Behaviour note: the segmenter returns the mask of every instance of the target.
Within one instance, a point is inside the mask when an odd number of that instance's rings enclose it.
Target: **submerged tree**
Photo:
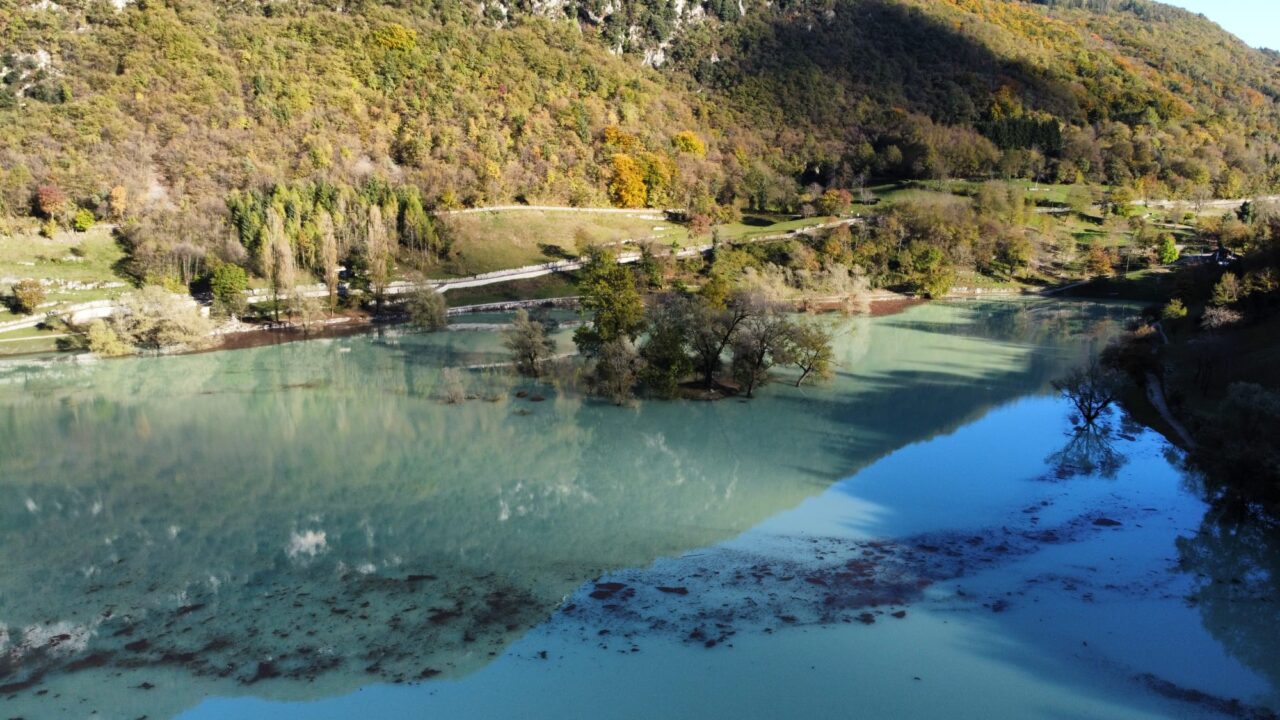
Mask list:
[[[546,330],[542,324],[530,318],[527,312],[522,309],[517,311],[513,324],[504,334],[503,344],[511,353],[517,372],[524,376],[535,377],[539,375],[541,365],[550,358],[554,350],[554,341],[546,335]]]
[[[1083,425],[1087,427],[1095,424],[1105,411],[1116,401],[1123,386],[1123,378],[1118,372],[1102,366],[1095,360],[1086,367],[1076,369],[1064,378],[1053,383],[1053,387],[1076,407]]]
[[[831,378],[834,354],[832,345],[833,335],[829,329],[816,323],[807,322],[794,325],[790,340],[790,360],[801,372],[794,385],[798,387],[807,381],[815,382]]]
[[[730,345],[742,324],[756,312],[760,301],[752,296],[742,293],[738,293],[728,298],[723,309],[705,301],[696,305],[691,313],[690,320],[691,329],[689,342],[693,355],[693,362],[707,390],[713,386],[715,373],[720,369],[724,352]]]
[[[731,366],[734,378],[748,398],[753,397],[754,390],[768,383],[770,379],[770,370],[774,364],[790,362],[791,340],[795,325],[775,306],[766,306],[743,320],[732,340],[733,357]]]
[[[592,356],[606,343],[621,339],[634,342],[644,327],[644,305],[631,271],[617,262],[615,256],[610,252],[593,248],[583,269],[580,285],[582,295],[581,304],[583,311],[591,314],[593,321],[574,332],[574,340],[581,352]]]
[[[439,383],[441,390],[441,397],[447,404],[460,404],[466,401],[467,397],[466,381],[461,369],[450,367],[442,370]]]
[[[592,375],[593,385],[599,394],[610,399],[616,405],[623,405],[632,398],[634,388],[639,379],[645,364],[631,342],[624,337],[604,343],[597,354]]]
[[[688,348],[692,327],[691,321],[696,311],[693,301],[677,296],[667,296],[651,304],[647,311],[648,338],[639,352],[645,363],[640,375],[647,392],[653,396],[670,399],[677,395],[680,382],[694,370],[694,364],[690,357]]]
[[[432,287],[426,287],[415,290],[409,295],[406,306],[410,324],[417,328],[430,331],[435,331],[443,329],[447,326],[447,305],[443,296]]]

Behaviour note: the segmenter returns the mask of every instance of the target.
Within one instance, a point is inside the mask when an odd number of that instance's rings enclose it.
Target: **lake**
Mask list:
[[[465,371],[470,401],[444,403],[441,370],[504,362],[500,334],[479,330],[417,335],[400,329],[235,351],[97,362],[69,357],[16,359],[0,365],[0,694],[4,717],[192,718],[506,717],[847,718],[1271,717],[1280,682],[1277,542],[1267,529],[1210,514],[1177,449],[1117,410],[1097,431],[1075,432],[1069,403],[1051,393],[1050,383],[1100,350],[1134,312],[1126,306],[1038,301],[930,303],[884,317],[835,318],[837,376],[822,386],[793,388],[785,370],[751,402],[640,402],[624,409],[580,395],[570,377],[551,384],[522,383],[492,368]]]

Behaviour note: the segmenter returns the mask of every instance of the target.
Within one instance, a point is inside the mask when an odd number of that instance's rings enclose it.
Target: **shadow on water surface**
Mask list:
[[[1208,514],[1194,534],[1178,538],[1177,546],[1180,569],[1194,576],[1193,588],[1186,601],[1198,610],[1206,629],[1221,642],[1229,654],[1268,680],[1272,688],[1280,688],[1280,657],[1276,650],[1280,645],[1280,528],[1258,522],[1254,519],[1214,510]],[[1280,708],[1280,699],[1273,691],[1266,701],[1273,707]]]

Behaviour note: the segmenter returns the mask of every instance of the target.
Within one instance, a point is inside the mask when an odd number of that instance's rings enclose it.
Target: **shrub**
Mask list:
[[[1112,260],[1108,252],[1101,246],[1097,244],[1093,244],[1090,248],[1086,261],[1086,270],[1090,277],[1109,277],[1113,272],[1113,265]]]
[[[35,279],[24,279],[12,285],[12,293],[14,310],[26,314],[31,314],[35,313],[39,305],[45,302],[47,296],[43,286]]]
[[[122,186],[116,186],[111,189],[108,200],[111,218],[118,222],[123,220],[128,208],[128,195],[126,189]]]
[[[1240,283],[1238,278],[1234,273],[1228,272],[1223,274],[1213,289],[1211,303],[1216,306],[1224,306],[1233,304],[1239,300],[1241,292]]]
[[[1205,311],[1201,321],[1202,328],[1213,330],[1239,323],[1243,318],[1242,314],[1238,312],[1225,307],[1209,307]]]
[[[66,196],[58,186],[53,184],[46,184],[38,187],[35,196],[35,209],[43,218],[53,218],[63,207],[66,202]]]
[[[207,341],[210,330],[208,321],[201,316],[195,303],[188,298],[173,294],[163,288],[155,286],[148,286],[125,297],[123,311],[115,320],[115,330],[123,341],[141,348],[162,349],[180,346],[199,346]]]
[[[1159,248],[1159,259],[1161,263],[1167,265],[1176,262],[1180,256],[1180,252],[1177,247],[1174,239],[1171,235],[1165,234],[1162,239]]]
[[[706,153],[706,148],[705,144],[697,134],[691,131],[683,131],[676,134],[672,140],[672,144],[679,152],[692,154],[702,158]]]
[[[544,362],[550,358],[554,350],[554,341],[546,336],[545,327],[540,323],[531,319],[526,311],[522,309],[517,311],[513,325],[504,334],[504,345],[510,353],[516,369],[519,374],[531,377],[537,377]]]
[[[129,344],[123,341],[114,329],[101,319],[95,319],[89,324],[86,335],[89,350],[96,355],[107,357],[116,357],[131,354],[134,350]]]
[[[44,221],[40,226],[40,234],[44,237],[52,239],[58,230],[58,225],[56,221],[52,219]]]
[[[447,404],[462,404],[467,398],[466,385],[464,376],[460,369],[451,367],[443,369],[440,379],[442,397]]]
[[[1163,320],[1170,321],[1178,320],[1187,317],[1188,311],[1184,304],[1180,299],[1174,298],[1167,303],[1163,308],[1161,312],[1161,316]]]
[[[77,232],[86,232],[94,226],[95,220],[94,214],[89,210],[85,208],[80,208],[75,213],[72,224],[73,229]]]

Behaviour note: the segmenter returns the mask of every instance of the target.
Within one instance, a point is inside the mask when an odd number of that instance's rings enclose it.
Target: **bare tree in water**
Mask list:
[[[1076,369],[1062,379],[1053,383],[1054,388],[1066,399],[1072,402],[1080,416],[1083,426],[1093,426],[1097,421],[1117,399],[1122,386],[1122,378],[1118,372],[1102,366],[1095,360],[1086,367]]]

